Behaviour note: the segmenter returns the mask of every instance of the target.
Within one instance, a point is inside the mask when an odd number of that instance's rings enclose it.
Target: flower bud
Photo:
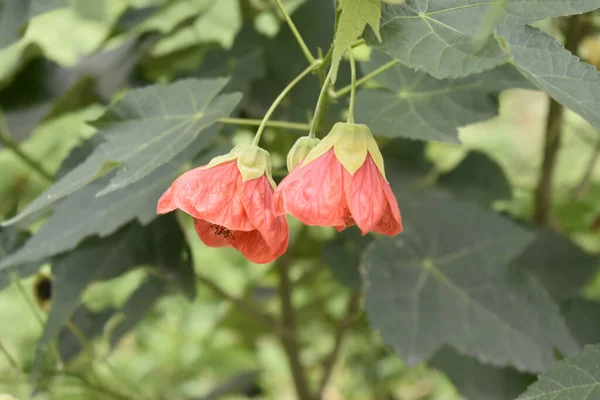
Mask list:
[[[289,152],[287,156],[287,166],[289,173],[299,164],[305,159],[308,154],[320,141],[319,139],[305,136],[297,140]]]

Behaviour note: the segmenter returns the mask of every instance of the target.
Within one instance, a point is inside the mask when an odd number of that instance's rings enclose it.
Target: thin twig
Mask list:
[[[301,35],[298,31],[295,25],[286,11],[281,1],[282,0],[274,0],[276,5],[286,21],[296,40],[301,48],[303,53],[309,64],[315,63],[315,59],[312,54],[308,47],[304,41]]]
[[[112,390],[106,387],[99,386],[91,382],[85,377],[81,375],[69,373],[64,372],[62,375],[70,378],[75,379],[82,383],[84,387],[90,390],[94,391],[98,393],[102,393],[119,400],[133,400],[133,399],[125,395]]]
[[[16,141],[8,132],[8,127],[4,118],[4,114],[0,111],[0,120],[2,123],[0,127],[0,142],[9,149],[22,161],[44,178],[53,183],[55,179],[52,174],[45,170],[43,166],[37,161],[24,152]]]
[[[398,63],[396,59],[385,64],[368,74],[364,76],[356,81],[355,88],[369,81],[378,75],[384,72]],[[352,83],[334,92],[332,95],[333,98],[336,99],[342,96],[346,95],[352,91]]]
[[[273,317],[263,312],[250,303],[242,299],[236,297],[228,293],[215,282],[207,277],[197,274],[196,277],[198,281],[205,285],[220,297],[229,301],[241,311],[246,314],[265,327],[271,330],[275,330],[277,334],[281,330],[276,321]]]
[[[7,348],[4,346],[2,342],[0,342],[0,350],[5,356],[8,362],[12,369],[16,371],[20,371],[20,368],[18,363],[15,358],[11,355]]]
[[[548,225],[552,206],[553,180],[556,161],[560,146],[563,127],[564,109],[562,105],[551,97],[546,122],[546,128],[544,144],[544,153],[541,172],[535,192],[534,208],[532,218],[534,222],[540,225]],[[587,16],[583,15],[574,15],[568,18],[568,26],[566,34],[565,48],[576,55],[579,44],[585,35],[586,27],[585,18]]]
[[[586,167],[578,185],[577,185],[573,196],[574,200],[581,200],[586,193],[589,189],[593,175],[594,170],[597,164],[600,159],[600,142],[594,148],[594,150]]]
[[[319,384],[317,396],[314,397],[320,398],[331,376],[332,372],[340,353],[344,339],[358,314],[360,302],[360,292],[357,291],[353,293],[348,303],[345,313],[339,321],[336,327],[334,342],[334,345],[330,353],[324,361],[324,372]]]
[[[306,373],[301,361],[300,352],[300,346],[297,334],[297,327],[295,311],[292,302],[293,287],[290,278],[289,272],[291,261],[290,256],[286,254],[278,260],[277,265],[280,280],[279,287],[279,295],[281,311],[282,324],[289,334],[280,338],[289,363],[294,383],[299,400],[312,400],[312,396]]]
[[[291,122],[281,121],[267,121],[265,126],[274,128],[278,128],[294,130],[307,131],[310,129],[310,124],[304,123]],[[231,118],[222,118],[218,120],[219,123],[228,125],[251,126],[260,126],[262,120],[257,119]]]

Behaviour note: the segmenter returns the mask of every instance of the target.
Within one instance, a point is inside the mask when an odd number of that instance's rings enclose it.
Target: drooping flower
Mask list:
[[[250,260],[256,263],[267,263],[273,261],[285,252],[288,242],[288,227],[285,216],[277,216],[274,211],[273,196],[275,184],[272,178],[270,156],[268,152],[254,145],[238,145],[228,154],[214,158],[207,165],[193,169],[180,176],[162,196],[158,202],[157,213],[162,214],[179,209],[194,217],[196,233],[206,245],[212,247],[234,247]]]
[[[279,185],[275,193],[275,208],[278,215],[288,213],[307,225],[332,226],[339,231],[356,224],[364,235],[370,231],[392,236],[402,232],[402,223],[397,201],[385,176],[383,158],[371,133],[365,124],[337,123],[326,137],[310,151],[306,157]]]

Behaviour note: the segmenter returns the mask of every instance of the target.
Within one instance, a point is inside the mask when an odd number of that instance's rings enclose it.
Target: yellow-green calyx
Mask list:
[[[272,169],[270,155],[267,151],[257,146],[253,145],[240,144],[234,147],[228,154],[215,157],[203,168],[211,168],[219,164],[237,159],[237,165],[242,177],[243,182],[261,177],[265,174],[274,190],[276,185],[272,177]]]
[[[333,147],[336,157],[348,172],[353,175],[364,163],[369,153],[384,178],[385,174],[383,158],[377,144],[368,127],[364,124],[342,123],[336,123],[329,134],[320,141],[310,152],[303,161],[302,165],[305,165],[323,155]]]
[[[290,172],[307,157],[310,152],[320,141],[320,140],[316,138],[312,138],[308,136],[305,136],[298,139],[289,152],[287,156],[287,167],[289,172]]]

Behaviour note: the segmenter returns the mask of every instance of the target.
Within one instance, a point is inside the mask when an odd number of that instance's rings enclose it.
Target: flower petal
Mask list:
[[[344,217],[349,216],[343,193],[343,175],[346,171],[336,158],[333,149],[329,149],[326,153],[305,165],[296,167],[279,185],[275,193],[275,205],[276,213],[280,215],[287,212],[302,222],[308,225],[333,226],[340,226],[345,224]]]
[[[214,224],[220,225],[232,230],[250,231],[254,228],[247,216],[236,188],[237,183],[241,177],[235,160],[219,164],[210,168],[201,167],[190,170],[179,177],[173,184],[170,189],[173,203],[178,207],[195,218],[205,220]]]
[[[231,243],[222,235],[215,234],[215,228],[213,224],[204,220],[198,219],[194,219],[194,226],[197,233],[199,237],[206,246],[213,247],[232,247]],[[235,231],[234,236],[235,238]]]
[[[286,251],[288,242],[288,233],[287,224],[285,224],[285,228],[282,229],[284,236],[277,246],[274,247],[264,239],[261,233],[257,230],[246,232],[236,232],[234,239],[230,238],[226,239],[249,260],[258,264],[265,264],[273,261],[283,254]]]
[[[388,183],[383,186],[388,203],[380,220],[373,230],[374,232],[390,236],[393,236],[403,231],[401,216],[396,198]]]
[[[354,220],[361,230],[363,235],[367,233],[373,229],[381,219],[388,203],[383,186],[387,184],[369,153],[364,163],[353,176],[348,175],[344,177],[344,191],[349,210]]]
[[[165,214],[173,211],[179,207],[174,203],[172,195],[172,187],[169,187],[163,194],[160,198],[157,204],[157,214]]]

